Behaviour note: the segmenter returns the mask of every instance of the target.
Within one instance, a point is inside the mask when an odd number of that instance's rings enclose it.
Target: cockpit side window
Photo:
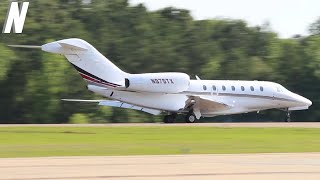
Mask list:
[[[277,93],[278,92],[283,92],[287,91],[287,89],[280,85],[276,86]]]

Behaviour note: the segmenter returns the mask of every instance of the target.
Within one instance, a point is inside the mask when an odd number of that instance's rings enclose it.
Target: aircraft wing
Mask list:
[[[98,103],[98,105],[104,106],[117,107],[121,108],[137,110],[145,112],[150,114],[157,115],[158,115],[162,112],[159,110],[147,108],[142,107],[126,103],[120,102],[121,101],[107,100],[90,100],[72,99],[62,99],[63,101],[76,102],[81,102],[94,103]]]
[[[234,106],[230,105],[226,104],[226,103],[215,100],[210,99],[202,96],[188,95],[189,98],[188,99],[185,104],[185,109],[189,109],[192,107],[194,112],[197,117],[200,117],[202,113],[203,114],[215,112],[222,111],[232,108]]]

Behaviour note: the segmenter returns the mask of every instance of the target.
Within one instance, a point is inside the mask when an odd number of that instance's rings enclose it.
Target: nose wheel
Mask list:
[[[291,122],[291,111],[287,111],[286,115],[285,122]]]

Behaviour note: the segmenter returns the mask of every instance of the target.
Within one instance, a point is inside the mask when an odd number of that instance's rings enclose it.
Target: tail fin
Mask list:
[[[124,72],[116,66],[91,45],[85,41],[80,39],[65,39],[63,40],[57,41],[46,44],[42,46],[42,50],[45,51],[64,55],[68,60],[75,68],[83,78],[86,81],[91,84],[108,87],[113,87],[113,88],[117,87],[122,86],[124,79],[128,74]]]

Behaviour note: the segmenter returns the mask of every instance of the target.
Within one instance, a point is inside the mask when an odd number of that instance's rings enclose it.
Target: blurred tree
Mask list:
[[[309,30],[311,34],[316,35],[320,35],[320,18],[317,18],[319,19],[315,21],[317,22],[312,23],[310,26]]]
[[[6,77],[11,65],[16,59],[17,58],[12,50],[11,50],[3,44],[0,44],[0,63],[0,81],[2,81],[6,79],[8,77]]]
[[[195,21],[188,10],[170,7],[152,12],[148,12],[145,6],[141,4],[133,6],[129,4],[127,0],[92,0],[85,3],[81,0],[33,0],[30,5],[23,34],[0,34],[0,123],[66,123],[79,115],[85,115],[88,120],[93,123],[116,122],[150,122],[159,121],[160,117],[155,117],[139,112],[107,107],[98,107],[93,103],[73,103],[59,101],[63,98],[101,99],[103,98],[86,90],[86,84],[74,69],[62,56],[49,54],[37,50],[23,49],[8,49],[5,44],[22,44],[39,45],[55,40],[74,37],[81,38],[88,41],[123,70],[132,73],[174,71],[180,71],[188,73],[192,78],[197,74],[203,79],[226,79],[269,80],[281,83],[290,89],[311,99],[314,103],[310,110],[295,113],[298,119],[313,121],[320,119],[320,104],[318,94],[320,87],[317,83],[320,79],[320,24],[320,19],[313,23],[310,27],[311,36],[286,39],[279,39],[276,33],[272,32],[268,22],[259,27],[250,27],[243,20],[217,19]],[[0,1],[0,24],[4,23],[9,1]],[[278,119],[280,114],[274,111],[268,111],[262,116]],[[237,118],[243,121],[248,116],[231,116],[227,118]]]
[[[78,113],[74,114],[70,117],[70,118],[68,123],[73,124],[87,124],[89,123],[89,119],[87,115]]]

